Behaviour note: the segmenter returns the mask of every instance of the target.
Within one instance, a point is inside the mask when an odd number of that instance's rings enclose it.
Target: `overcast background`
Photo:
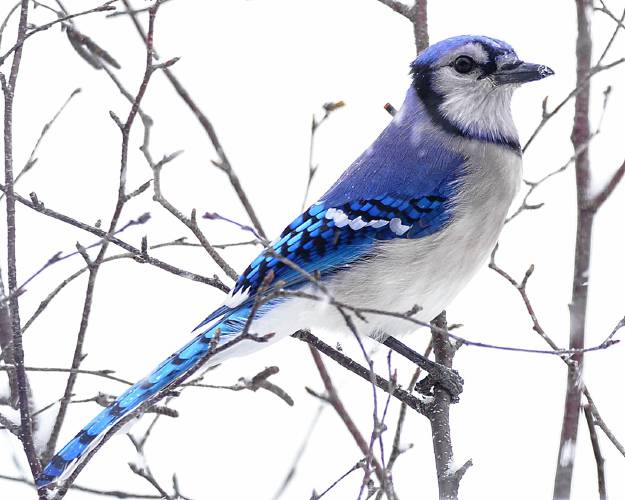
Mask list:
[[[375,0],[234,0],[208,1],[176,0],[162,6],[157,19],[155,46],[162,58],[182,57],[173,70],[214,124],[225,149],[270,237],[274,236],[299,213],[306,183],[311,114],[328,101],[346,101],[318,133],[315,160],[320,166],[308,201],[316,199],[390,121],[383,104],[400,105],[409,82],[408,64],[416,56],[411,24]],[[234,360],[214,371],[208,382],[229,384],[275,363],[282,371],[273,379],[296,399],[292,409],[272,394],[189,388],[172,406],[181,412],[179,419],[161,418],[146,449],[149,466],[165,486],[175,471],[184,494],[196,499],[271,499],[284,478],[320,404],[303,389],[323,390],[306,345],[290,338],[252,357]],[[21,195],[34,191],[47,206],[93,224],[100,217],[107,225],[116,196],[121,136],[108,111],[126,117],[129,106],[107,77],[78,58],[59,28],[29,38],[25,47],[15,106],[15,168],[25,163],[41,128],[75,87],[83,88],[41,144],[37,166],[17,185]],[[461,496],[467,499],[551,499],[559,439],[566,375],[565,365],[555,356],[522,354],[465,347],[456,355],[456,365],[466,382],[460,403],[452,407],[452,429],[457,461],[474,460],[462,483]],[[122,378],[136,380],[189,338],[189,331],[223,300],[222,292],[129,260],[104,264],[98,279],[83,368],[115,370]],[[571,0],[501,2],[436,0],[428,6],[431,42],[462,33],[482,34],[507,40],[524,60],[550,65],[556,76],[520,88],[514,100],[514,114],[523,144],[540,120],[542,99],[554,105],[574,88],[575,8]],[[541,210],[524,214],[504,229],[498,263],[518,279],[532,262],[537,267],[528,289],[543,327],[559,345],[566,346],[575,224],[573,170],[569,170],[538,189],[532,201],[546,203]],[[209,163],[217,157],[197,122],[161,73],[153,76],[143,106],[154,119],[152,151],[156,157],[181,149],[185,153],[163,171],[164,194],[187,215],[194,208],[248,221],[225,175]],[[448,309],[449,322],[465,324],[458,333],[472,340],[529,348],[547,348],[532,328],[517,292],[498,275],[485,267]],[[587,344],[599,344],[624,314],[623,214],[625,189],[620,186],[595,219]],[[362,457],[332,408],[324,409],[284,499],[308,499],[313,488],[321,492]],[[62,292],[25,336],[26,361],[29,366],[69,366],[79,325],[86,275]],[[602,132],[591,145],[592,169],[598,187],[623,160],[624,66],[593,78],[593,120],[596,125],[605,86],[614,85]],[[77,240],[86,245],[95,241],[89,235],[18,207],[18,266],[20,283],[59,250],[72,251]],[[436,498],[436,480],[428,420],[409,411],[402,442],[415,445],[400,458],[393,472],[400,498]],[[118,75],[134,94],[144,72],[145,49],[129,19],[98,14],[77,19],[77,26],[108,50],[123,65]],[[586,355],[585,380],[605,421],[619,438],[625,439],[622,381],[625,370],[622,345]],[[80,476],[79,485],[152,493],[148,484],[130,472],[126,463],[137,459],[128,438],[111,439]],[[524,156],[525,178],[535,180],[565,163],[571,156],[572,101],[546,127]],[[137,246],[145,233],[153,244],[190,234],[146,194],[128,204],[122,222],[149,210],[153,218],[146,225],[127,230],[122,238]],[[327,361],[346,406],[365,434],[371,431],[370,386]],[[61,280],[84,264],[79,256],[46,270],[20,299],[24,321]],[[596,471],[586,425],[581,419],[573,499],[596,498]],[[203,275],[223,274],[201,249],[176,248],[153,251],[153,255]],[[600,433],[606,464],[608,491],[615,499],[624,495],[623,459]],[[142,124],[135,122],[128,172],[129,190],[152,177],[139,150]],[[37,407],[61,397],[65,375],[31,375]],[[211,243],[248,240],[250,235],[221,222],[200,222]],[[94,404],[72,405],[59,444],[66,442],[99,408]],[[117,383],[82,375],[76,387],[76,397],[90,397],[101,391],[117,395],[123,388]],[[26,464],[13,436],[0,433],[0,473],[19,475],[8,449],[13,446],[22,468]],[[614,22],[601,13],[594,14],[595,61],[614,29]],[[353,473],[327,499],[355,498],[363,475]],[[243,247],[222,253],[240,273],[259,248]],[[32,498],[26,486],[1,482],[2,498]],[[316,332],[333,345],[337,341],[357,357],[352,339]],[[403,340],[421,350],[427,345],[428,331],[422,330]],[[620,34],[605,62],[623,56],[625,35]],[[411,365],[392,357],[404,385],[412,373]],[[48,411],[36,438],[45,441],[55,413]],[[399,403],[392,400],[387,440],[389,448]],[[99,3],[66,0],[71,13]],[[30,22],[51,21],[51,13],[36,8]],[[3,39],[2,52],[14,43],[11,29]],[[623,3],[612,0],[607,5],[619,15]],[[376,358],[379,371],[385,373],[383,351]],[[91,498],[85,493],[69,492],[68,498]]]

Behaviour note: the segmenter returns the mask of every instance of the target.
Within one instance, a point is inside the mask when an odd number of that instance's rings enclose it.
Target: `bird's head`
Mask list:
[[[550,67],[521,61],[511,46],[502,41],[482,36],[458,36],[441,41],[424,50],[411,65],[414,87],[435,122],[450,132],[470,138],[477,138],[491,142],[519,143],[510,110],[510,103],[513,91],[524,83],[541,79],[554,74]]]

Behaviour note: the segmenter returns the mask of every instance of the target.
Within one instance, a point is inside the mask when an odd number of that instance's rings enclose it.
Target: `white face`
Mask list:
[[[468,133],[495,138],[517,139],[518,135],[512,119],[510,105],[513,92],[520,84],[510,84],[496,85],[493,79],[484,73],[483,65],[493,64],[489,59],[489,55],[480,43],[468,43],[442,57],[431,65],[431,80],[432,90],[443,97],[439,109],[440,113],[460,129]],[[514,63],[518,58],[513,54],[498,57],[495,64],[498,70],[504,64]]]

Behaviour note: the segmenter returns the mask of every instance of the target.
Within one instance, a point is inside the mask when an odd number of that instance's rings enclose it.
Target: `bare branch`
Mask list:
[[[359,364],[347,356],[328,345],[306,330],[299,330],[291,336],[307,343],[345,368],[368,382],[371,382],[370,370]],[[405,390],[393,384],[382,377],[374,374],[374,379],[376,386],[386,392],[392,391],[393,396],[421,414],[425,411],[422,401]]]
[[[143,8],[113,12],[111,13],[106,15],[107,18],[111,18],[120,16],[129,15],[133,15],[137,14],[146,13],[148,12],[150,7],[145,7]],[[160,5],[163,5],[169,2],[171,0],[162,0]]]
[[[418,54],[429,46],[429,40],[427,18],[427,0],[415,0],[414,5],[411,7],[397,0],[377,0],[381,3],[387,6],[410,21],[413,27],[415,42]]]
[[[259,389],[263,389],[274,394],[290,406],[293,406],[294,402],[290,395],[283,389],[269,381],[268,378],[278,373],[280,369],[276,366],[271,366],[258,373],[251,378],[241,377],[237,384],[227,386],[223,385],[215,385],[202,383],[198,381],[191,381],[184,387],[199,387],[219,389],[224,389],[233,391],[250,390],[255,392]]]
[[[21,432],[21,426],[15,423],[9,418],[0,413],[0,425],[7,430],[8,430],[17,437],[20,438]]]
[[[347,471],[343,474],[328,487],[324,491],[319,494],[313,491],[313,493],[310,500],[319,500],[327,494],[342,481],[355,471],[364,467],[365,458],[363,458],[354,465]]]
[[[0,81],[4,95],[4,153],[6,196],[7,242],[9,313],[11,321],[12,339],[12,355],[17,385],[20,416],[20,438],[34,479],[41,473],[41,465],[34,444],[32,430],[33,423],[30,410],[29,389],[24,363],[24,355],[18,297],[16,293],[17,287],[16,222],[16,212],[14,186],[13,153],[13,106],[24,41],[27,37],[27,27],[29,0],[22,0],[20,10],[20,17],[15,47],[8,81],[1,74]],[[41,492],[40,498],[45,498]]]
[[[163,497],[159,495],[148,495],[138,494],[117,490],[100,490],[78,485],[73,485],[68,488],[74,491],[80,491],[91,494],[109,497],[113,497],[119,499],[134,499],[145,500],[160,499]],[[28,484],[34,487],[34,483],[24,478],[16,477],[0,474],[0,479],[15,482]]]
[[[103,48],[92,39],[79,31],[71,25],[66,25],[65,28],[68,39],[71,45],[80,57],[96,69],[106,69],[106,63],[117,69],[121,69],[121,66],[110,53]]]
[[[339,397],[317,349],[311,344],[309,344],[310,351],[322,379],[326,392],[327,401],[331,404],[343,422],[359,448],[363,455],[370,458],[374,470],[380,484],[385,484],[385,477],[382,469],[376,458],[372,456],[369,446],[351,418],[348,413]]]
[[[387,6],[396,12],[406,17],[408,16],[410,8],[402,2],[397,0],[377,0],[381,3]]]
[[[460,482],[466,471],[473,463],[469,460],[459,468],[454,465],[454,460],[449,417],[449,410],[452,399],[448,391],[434,385],[433,390],[433,400],[427,407],[426,415],[430,421],[439,489],[439,496],[441,500],[457,500]],[[432,344],[436,362],[451,369],[456,349],[450,342],[448,336],[432,330]],[[431,322],[439,329],[447,329],[447,322],[445,312],[443,312]]]
[[[160,485],[154,477],[149,468],[145,467],[140,467],[132,463],[128,463],[129,467],[132,472],[142,478],[149,482],[158,492],[161,498],[168,500],[174,500],[174,498],[167,493]]]
[[[625,448],[618,440],[606,424],[602,418],[587,388],[588,387],[584,387],[584,395],[592,411],[595,425],[602,429],[602,430],[618,451],[625,457]]]
[[[172,72],[169,68],[164,68],[163,72],[174,88],[177,93],[189,108],[197,119],[207,135],[219,158],[218,162],[213,164],[217,165],[222,171],[226,173],[238,197],[245,209],[253,225],[261,236],[266,239],[267,237],[243,187],[227,156],[223,147],[212,124],[205,114],[199,108],[186,89]],[[125,7],[142,40],[147,44],[147,37],[139,19],[129,0],[122,0]],[[158,58],[156,52],[154,57]]]
[[[46,207],[39,200],[31,201],[15,193],[14,197],[16,201],[44,215],[63,222],[95,235],[133,254],[139,262],[149,264],[181,277],[206,284],[217,288],[226,293],[231,289],[227,286],[217,277],[210,278],[186,271],[153,257],[145,258],[141,250],[121,240],[101,229],[79,221],[76,219]],[[7,192],[6,187],[0,184],[0,191]]]
[[[592,231],[594,212],[587,209],[584,205],[589,198],[590,172],[589,152],[587,148],[575,160],[577,200],[577,227],[571,303],[569,307],[570,313],[570,348],[583,350],[585,341],[586,312],[588,295]],[[579,419],[581,408],[582,388],[579,382],[582,376],[583,364],[583,352],[572,355],[567,372],[567,385],[561,434],[554,485],[554,499],[563,500],[570,498]],[[591,30],[592,0],[576,0],[578,36],[576,46],[577,76],[577,92],[575,100],[575,111],[571,139],[576,152],[582,144],[588,143],[591,134],[589,117],[590,99],[590,82],[592,45]]]
[[[319,128],[330,116],[334,111],[345,106],[344,101],[336,101],[323,104],[324,114],[321,119],[318,120],[313,113],[311,124],[311,131],[308,164],[308,177],[304,196],[301,209],[303,211],[306,205],[312,181],[318,169],[318,165],[313,163],[316,134]]]
[[[554,107],[552,111],[548,112],[546,108],[546,97],[543,103],[543,110],[541,120],[524,145],[521,151],[525,152],[529,146],[534,140],[542,129],[555,115],[559,113],[567,103],[579,93],[590,80],[594,76],[599,73],[625,62],[625,58],[619,59],[608,65],[603,65],[602,62],[613,43],[620,28],[620,25],[617,25],[601,56],[594,67],[591,68],[589,64],[587,71],[580,76],[578,73],[578,80],[574,89]],[[625,9],[621,17],[621,23],[625,18]]]
[[[386,468],[387,473],[389,476],[389,482],[393,485],[392,476],[392,470],[396,461],[403,452],[406,451],[401,445],[401,436],[407,412],[408,405],[402,400],[399,414],[395,428],[395,432],[390,456]],[[411,394],[422,372],[421,368],[417,367],[409,382],[406,391]],[[432,340],[430,340],[423,355],[428,358],[432,350]],[[376,496],[376,500],[381,500],[383,492],[381,489]]]
[[[151,78],[155,70],[153,63],[153,41],[155,17],[159,6],[159,0],[157,0],[150,11],[150,19],[146,50],[146,58],[144,75],[126,120],[121,127],[121,157],[117,200],[107,233],[109,235],[114,234],[127,199],[126,184],[128,161],[128,152],[130,137],[130,132]],[[84,256],[89,273],[79,330],[76,339],[75,347],[71,366],[72,370],[78,369],[83,359],[83,349],[86,333],[88,328],[94,293],[98,272],[108,249],[109,241],[104,239],[95,260],[91,262],[85,250]],[[74,372],[70,372],[56,419],[45,449],[44,457],[47,461],[52,455],[56,446],[66,415],[78,374]]]
[[[29,32],[25,32],[24,36],[12,47],[4,54],[0,58],[0,67],[9,55],[21,49],[26,39],[39,32],[46,30],[55,25],[60,23],[64,23],[69,20],[77,17],[97,12],[116,10],[111,4],[116,2],[118,0],[110,0],[105,3],[97,7],[77,13],[68,15],[43,25],[37,27]]]
[[[169,202],[162,193],[161,186],[161,173],[163,162],[154,163],[148,151],[148,146],[145,142],[142,150],[153,171],[154,179],[153,185],[154,193],[153,199],[173,215],[181,222],[192,232],[209,255],[217,264],[231,279],[236,280],[238,275],[211,245],[197,224],[195,208],[191,214],[191,218],[187,217]],[[168,156],[162,160],[168,160]]]
[[[594,423],[592,411],[590,405],[585,405],[583,408],[589,432],[594,455],[597,467],[598,484],[599,496],[600,500],[607,500],[606,485],[604,466],[604,459],[601,453],[599,442]]]
[[[167,387],[150,397],[120,420],[107,431],[98,443],[83,459],[73,471],[59,490],[54,498],[57,500],[63,497],[70,486],[85,466],[89,463],[92,458],[107,441],[130,421],[164,398],[170,393],[178,387],[182,385],[213,357],[217,354],[231,348],[239,343],[244,341],[263,342],[267,342],[273,335],[271,334],[260,337],[252,334],[242,333],[233,339],[220,345],[216,342],[212,344],[210,349],[204,354],[195,366],[175,380]]]
[[[87,374],[101,377],[128,385],[132,385],[133,384],[129,381],[112,375],[113,370],[89,370],[73,368],[40,367],[33,367],[27,366],[23,368],[29,372],[41,372],[64,373]],[[0,365],[0,371],[6,371],[9,367]]]
[[[20,172],[15,176],[14,183],[15,185],[21,179],[23,175],[30,171],[37,161],[35,155],[43,139],[61,114],[70,102],[77,94],[81,92],[81,88],[76,88],[70,95],[49,121],[45,123],[26,163]],[[5,195],[4,193],[0,193],[0,201]]]
[[[611,178],[603,189],[593,198],[587,201],[587,209],[596,212],[610,196],[622,180],[625,173],[625,160]]]

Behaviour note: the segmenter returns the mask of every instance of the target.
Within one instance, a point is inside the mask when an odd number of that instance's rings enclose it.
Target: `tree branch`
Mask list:
[[[139,249],[112,235],[101,229],[82,222],[76,219],[51,209],[44,206],[42,202],[32,193],[30,201],[15,193],[14,196],[16,201],[43,215],[60,221],[95,235],[131,253],[138,262],[149,264],[181,277],[212,286],[226,293],[231,289],[227,286],[217,277],[210,278],[184,270],[146,254]],[[0,184],[0,191],[6,192],[6,187]]]
[[[185,88],[169,68],[164,68],[163,72],[174,88],[176,92],[189,108],[196,118],[207,135],[219,158],[219,162],[212,162],[221,170],[226,173],[231,184],[256,230],[262,237],[266,239],[266,235],[251,203],[236,173],[231,164],[212,124],[205,114],[203,113]],[[129,0],[122,0],[132,21],[144,43],[147,43],[147,38],[136,11],[132,7]],[[156,52],[154,57],[158,58]]]
[[[429,41],[427,15],[427,0],[416,0],[413,6],[411,7],[397,0],[377,0],[381,3],[387,6],[410,21],[413,26],[414,37],[417,53],[419,53],[429,46]]]
[[[307,343],[345,368],[370,383],[372,379],[370,371],[347,356],[336,350],[306,330],[300,330],[291,335],[293,337]],[[374,373],[374,382],[377,387],[388,393],[419,413],[425,413],[425,408],[423,403],[418,397],[414,396],[405,390],[395,385],[391,382]]]
[[[623,178],[625,174],[625,160],[610,179],[603,189],[594,197],[586,202],[587,209],[595,213],[611,195]]]
[[[593,220],[595,212],[588,210],[586,203],[589,198],[590,171],[589,148],[585,148],[575,159],[575,165],[577,193],[577,226],[572,297],[570,307],[570,337],[569,346],[573,349],[583,349],[585,341],[586,311],[590,279],[589,272]],[[554,500],[568,500],[570,496],[582,394],[582,386],[579,382],[582,376],[583,362],[583,352],[579,352],[571,356],[571,363],[567,365],[567,385],[560,441],[554,485]],[[591,134],[589,117],[590,97],[590,81],[586,76],[590,74],[592,46],[591,29],[592,0],[576,0],[578,36],[576,46],[577,74],[577,85],[578,91],[575,100],[575,111],[571,139],[576,152],[584,144],[588,144]]]
[[[128,200],[126,189],[126,182],[128,163],[128,152],[130,137],[130,132],[151,78],[157,68],[153,65],[153,45],[154,25],[157,11],[161,0],[156,0],[150,10],[148,40],[146,47],[146,58],[144,75],[125,122],[120,126],[121,136],[121,154],[118,193],[116,203],[107,233],[109,236],[115,232],[125,204]],[[94,261],[90,262],[85,251],[85,257],[89,274],[80,325],[77,337],[71,366],[72,370],[76,370],[80,367],[83,357],[83,348],[91,311],[96,281],[100,267],[104,260],[108,249],[109,241],[105,239],[102,243],[99,251]],[[46,461],[51,457],[55,449],[60,434],[78,375],[76,371],[72,371],[69,375],[56,419],[46,446],[44,457]],[[115,115],[111,115],[116,122]]]
[[[53,21],[37,27],[28,32],[25,32],[23,37],[12,47],[4,54],[0,58],[0,67],[8,57],[13,53],[19,50],[21,51],[23,45],[28,38],[37,33],[46,30],[59,23],[64,23],[73,18],[97,12],[116,10],[111,4],[119,0],[109,0],[101,6],[77,13],[64,16]]]
[[[590,405],[584,405],[583,409],[589,432],[594,455],[597,467],[597,475],[599,495],[600,500],[607,500],[606,485],[604,466],[604,459],[601,453],[599,442],[594,423],[592,411]]]
[[[339,397],[317,349],[313,345],[309,344],[310,351],[323,382],[326,392],[327,401],[331,404],[343,422],[356,443],[361,452],[371,463],[380,484],[385,484],[385,475],[379,463],[371,451],[369,446],[351,418],[348,413]]]
[[[32,418],[30,412],[29,387],[24,366],[24,355],[17,288],[16,223],[16,212],[14,186],[13,155],[13,106],[17,80],[22,56],[23,43],[26,38],[29,0],[22,0],[20,9],[20,18],[18,28],[17,39],[8,81],[1,75],[2,90],[4,94],[4,151],[6,198],[7,244],[9,311],[12,334],[12,353],[17,385],[20,415],[20,438],[34,479],[41,471],[41,465],[34,444],[32,432]],[[40,498],[45,498],[41,492]]]
[[[451,395],[443,389],[434,385],[433,389],[434,399],[427,407],[426,416],[430,420],[439,491],[440,500],[457,500],[460,482],[465,472],[472,464],[471,459],[459,468],[454,465],[454,459],[449,416],[449,412],[451,401]],[[448,337],[437,330],[432,330],[432,344],[436,362],[451,369],[456,351],[456,347],[450,342]],[[431,322],[439,329],[445,330],[447,326],[446,315],[444,311]]]

